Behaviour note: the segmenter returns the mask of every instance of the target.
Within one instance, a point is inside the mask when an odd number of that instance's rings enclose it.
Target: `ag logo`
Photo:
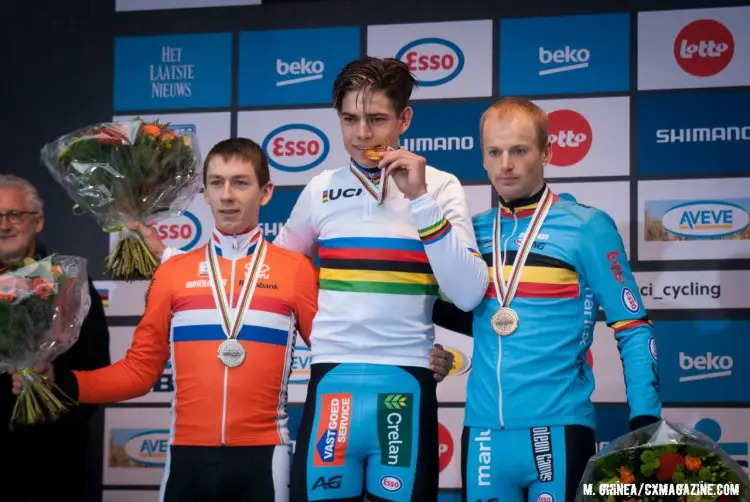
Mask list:
[[[337,489],[341,487],[342,477],[341,475],[336,475],[327,478],[323,476],[317,478],[312,488],[313,492],[314,491],[321,488],[325,490],[332,489]]]
[[[549,139],[552,151],[551,164],[560,167],[568,167],[581,161],[588,153],[592,144],[592,129],[586,118],[572,109],[555,110],[548,115],[549,127]]]
[[[455,450],[453,439],[451,434],[447,428],[442,423],[438,423],[439,456],[439,470],[440,472],[444,471],[451,462]]]
[[[330,143],[324,132],[312,125],[299,123],[285,125],[277,128],[270,132],[263,141],[262,148],[267,154],[270,166],[286,172],[301,172],[315,168],[327,158],[330,150]]]
[[[395,58],[405,62],[418,81],[420,87],[432,87],[441,85],[450,81],[457,77],[462,70],[465,62],[464,55],[459,46],[449,40],[438,38],[422,38],[411,42],[407,44],[397,52]]]
[[[684,71],[696,77],[708,77],[719,73],[726,68],[731,61],[734,53],[735,43],[731,32],[720,22],[708,19],[702,19],[693,22],[685,26],[676,37],[674,43],[674,55],[677,62]]]
[[[183,251],[188,251],[195,247],[201,239],[202,229],[199,219],[194,214],[189,211],[184,211],[182,216],[168,219],[155,227],[160,239],[169,247],[178,248]]]

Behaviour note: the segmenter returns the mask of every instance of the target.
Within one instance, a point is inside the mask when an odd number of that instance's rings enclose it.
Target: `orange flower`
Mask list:
[[[696,457],[686,456],[685,459],[685,467],[690,471],[695,472],[699,470],[702,466],[702,462],[700,458]]]
[[[635,482],[635,478],[634,474],[625,467],[621,465],[620,470],[620,479],[621,483],[626,484],[630,484]]]
[[[164,142],[168,142],[173,141],[176,137],[173,133],[169,131],[162,135],[162,141]]]
[[[656,472],[656,476],[659,481],[665,481],[671,479],[676,469],[677,465],[685,463],[684,458],[677,453],[663,453],[659,456],[660,465]]]
[[[155,137],[160,135],[161,134],[161,130],[159,126],[154,124],[148,124],[143,126],[143,134]]]

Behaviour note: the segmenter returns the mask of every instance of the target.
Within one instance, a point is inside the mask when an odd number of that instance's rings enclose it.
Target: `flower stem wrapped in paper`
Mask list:
[[[78,339],[81,327],[91,305],[86,260],[75,256],[53,255],[38,261],[28,258],[23,262],[0,273],[0,373],[11,367],[23,375],[24,387],[15,404],[10,425],[16,423],[26,425],[58,418],[73,402],[43,376],[33,372],[32,367],[39,361],[50,362],[70,348]]]
[[[590,459],[583,475],[576,497],[576,501],[615,502],[657,502],[661,501],[696,502],[723,502],[748,501],[748,476],[741,467],[707,436],[687,426],[662,420],[620,437]]]
[[[166,125],[135,119],[129,122],[97,124],[69,133],[43,147],[41,158],[54,178],[74,201],[77,209],[89,212],[107,233],[120,232],[120,240],[107,258],[106,267],[112,279],[134,280],[151,278],[158,263],[138,234],[127,229],[128,224],[135,221],[148,225],[157,221],[181,215],[201,188],[201,161],[196,136],[190,132],[179,136]]]

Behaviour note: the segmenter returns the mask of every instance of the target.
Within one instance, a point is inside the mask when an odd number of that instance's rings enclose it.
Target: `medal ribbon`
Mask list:
[[[381,169],[380,183],[376,186],[357,166],[350,164],[350,170],[363,186],[368,193],[380,204],[387,199],[388,184],[388,180],[385,174],[385,169]]]
[[[249,238],[250,242],[257,238],[258,242],[252,256],[251,260],[248,264],[237,308],[232,315],[231,305],[227,298],[226,290],[223,285],[223,281],[213,242],[209,241],[206,252],[209,265],[210,280],[216,306],[220,311],[222,319],[222,328],[229,339],[237,337],[241,328],[243,319],[247,311],[254,292],[266,252],[266,243],[258,227]]]
[[[498,300],[502,307],[508,307],[513,299],[520,281],[521,273],[536,237],[539,232],[552,204],[554,198],[550,188],[546,187],[527,228],[526,233],[519,246],[510,274],[508,282],[506,282],[504,276],[505,256],[501,256],[499,236],[501,228],[501,208],[498,208],[494,221],[493,230],[493,252],[494,284]]]

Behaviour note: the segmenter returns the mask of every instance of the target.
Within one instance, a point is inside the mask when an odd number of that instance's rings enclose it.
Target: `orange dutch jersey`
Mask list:
[[[79,401],[83,403],[118,402],[145,394],[154,386],[171,355],[175,384],[173,407],[172,444],[200,446],[242,446],[288,444],[286,389],[290,374],[295,337],[297,330],[308,345],[312,320],[317,310],[318,283],[316,270],[307,258],[267,243],[267,250],[254,293],[237,338],[246,350],[245,360],[238,367],[225,367],[218,357],[218,347],[227,337],[222,327],[222,318],[213,296],[205,247],[171,258],[157,269],[149,288],[144,316],[135,331],[132,345],[123,359],[106,368],[85,372],[75,372],[79,390]],[[237,306],[246,271],[253,255],[244,255],[234,260],[218,257],[226,294],[233,307]],[[213,244],[218,242],[215,232]]]

